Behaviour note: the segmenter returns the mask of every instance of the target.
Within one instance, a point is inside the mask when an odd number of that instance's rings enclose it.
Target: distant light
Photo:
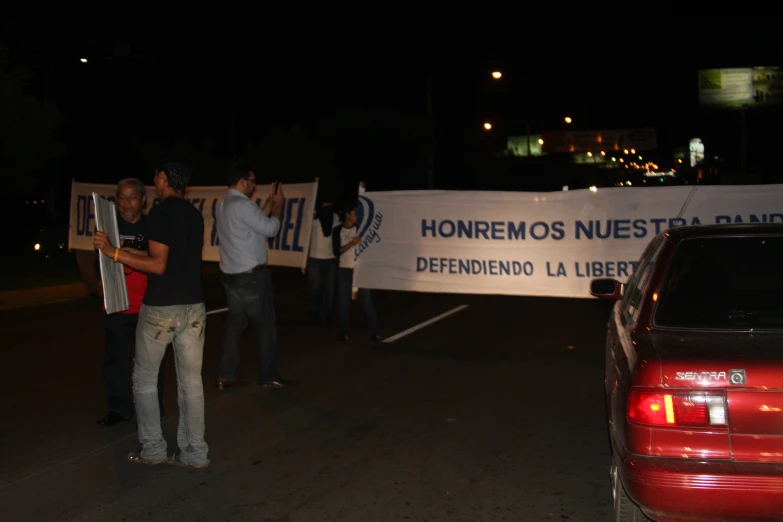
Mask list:
[[[628,149],[624,149],[624,154],[628,154],[629,153]]]
[[[632,186],[632,182],[630,181],[626,181],[626,185],[631,186]]]
[[[636,153],[635,149],[632,149],[630,150],[631,154],[635,154]]]
[[[640,160],[643,160],[642,156],[638,156],[639,161]]]
[[[564,118],[564,120],[567,124],[571,124],[572,122],[572,118],[567,116],[567,117]]]
[[[677,162],[681,164],[683,161],[682,159],[678,159]]]
[[[590,191],[595,193],[596,191],[597,193],[597,188],[596,186],[593,186],[589,187],[589,189]]]
[[[487,122],[485,124],[484,122],[484,127],[486,130],[490,130],[492,127],[491,123]]]
[[[544,144],[544,140],[541,138],[539,138],[538,141],[538,143],[542,145]]]
[[[502,73],[499,71],[496,71],[492,72],[492,77],[495,79],[499,79],[502,77]]]
[[[614,156],[613,158],[612,156],[611,161],[616,162],[616,158]]]
[[[600,151],[601,156],[605,156],[606,155],[605,151]]]
[[[87,63],[88,62],[87,58],[82,58],[79,60],[83,63]]]
[[[591,152],[587,152],[587,156],[590,157],[594,156],[593,155],[593,153]]]
[[[621,158],[618,160],[622,163],[625,161],[623,160],[625,159]]]
[[[566,185],[562,187],[562,191],[568,191],[569,189],[569,187],[570,186]]]
[[[40,244],[36,243],[34,246],[34,250],[37,251],[41,250],[40,249]]]

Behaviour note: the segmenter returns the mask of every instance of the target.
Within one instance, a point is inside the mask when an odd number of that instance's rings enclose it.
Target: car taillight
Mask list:
[[[702,427],[727,425],[726,418],[726,403],[724,393],[717,392],[673,391],[669,393],[636,390],[632,390],[629,397],[628,406],[628,415],[630,420],[643,424],[674,427],[683,426]]]

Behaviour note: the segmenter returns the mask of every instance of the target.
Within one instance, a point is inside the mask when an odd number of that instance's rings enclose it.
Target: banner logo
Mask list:
[[[360,244],[355,247],[354,254],[356,259],[373,243],[378,243],[382,241],[379,232],[383,219],[381,212],[376,212],[374,204],[369,198],[360,195],[358,198],[357,213],[357,227],[358,233],[362,240]]]

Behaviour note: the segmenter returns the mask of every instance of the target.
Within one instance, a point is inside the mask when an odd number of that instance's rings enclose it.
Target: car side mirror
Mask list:
[[[605,299],[618,300],[622,298],[625,285],[616,280],[605,278],[603,279],[596,279],[591,281],[590,288],[590,292],[592,296]]]

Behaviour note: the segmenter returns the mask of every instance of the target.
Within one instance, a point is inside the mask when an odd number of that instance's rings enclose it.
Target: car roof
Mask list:
[[[715,236],[737,236],[760,235],[771,235],[783,234],[783,223],[734,223],[732,224],[709,224],[685,226],[672,228],[665,231],[666,236],[671,240],[676,242],[684,239]]]

